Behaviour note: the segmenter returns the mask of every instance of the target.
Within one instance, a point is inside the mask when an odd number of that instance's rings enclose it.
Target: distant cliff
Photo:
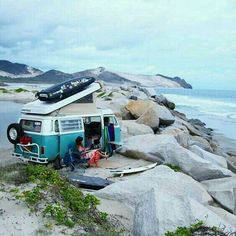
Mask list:
[[[146,75],[126,73],[114,71],[111,71],[103,67],[81,71],[71,74],[67,73],[57,70],[51,70],[44,72],[38,69],[31,67],[27,65],[18,63],[14,63],[4,60],[0,60],[0,82],[5,82],[34,83],[48,83],[53,84],[65,81],[71,78],[78,77],[78,78],[91,76],[96,78],[97,80],[101,80],[105,82],[105,83],[122,84],[145,86],[165,87],[174,88],[191,88],[193,87],[184,80],[178,77],[173,78],[158,74],[156,75]]]
[[[192,89],[192,85],[188,83],[183,79],[182,79],[179,77],[175,77],[171,78],[173,77],[169,77],[159,74],[155,74],[158,76],[162,76],[160,77],[166,78],[172,81],[176,82],[182,86],[183,88]]]

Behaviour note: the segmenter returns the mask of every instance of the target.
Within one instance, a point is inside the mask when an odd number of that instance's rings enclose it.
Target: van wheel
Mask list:
[[[56,170],[58,170],[62,168],[61,161],[61,160],[60,156],[57,156],[56,159],[55,159],[53,164],[55,165],[53,165]]]
[[[24,136],[24,131],[21,125],[17,123],[13,123],[9,125],[7,129],[7,135],[9,142],[13,143],[11,144],[15,144],[19,143],[21,137]]]

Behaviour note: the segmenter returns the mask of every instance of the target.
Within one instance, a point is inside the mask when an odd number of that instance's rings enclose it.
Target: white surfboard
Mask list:
[[[115,176],[119,176],[121,177],[126,174],[131,174],[145,171],[153,168],[157,166],[157,163],[155,163],[145,166],[133,168],[118,170],[111,170],[110,172]]]

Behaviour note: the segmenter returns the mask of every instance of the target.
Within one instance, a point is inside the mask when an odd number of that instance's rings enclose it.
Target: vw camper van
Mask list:
[[[120,127],[118,121],[113,112],[109,109],[100,109],[96,107],[94,91],[95,92],[102,88],[99,82],[94,82],[85,88],[84,90],[64,99],[54,103],[50,102],[41,101],[38,99],[23,106],[18,123],[9,124],[7,131],[7,135],[10,142],[14,144],[14,150],[12,154],[15,157],[25,161],[29,161],[39,163],[47,163],[53,161],[57,163],[63,158],[68,150],[68,146],[74,144],[76,138],[79,136],[83,137],[84,146],[100,148],[107,152],[112,152],[115,144],[120,144]]]

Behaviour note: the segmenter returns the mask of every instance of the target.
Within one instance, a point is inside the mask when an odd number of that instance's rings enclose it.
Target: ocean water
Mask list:
[[[9,124],[17,122],[19,117],[22,104],[9,101],[0,101],[0,148],[9,148],[13,146],[8,140],[7,137],[7,128]]]
[[[157,94],[162,94],[172,101],[176,104],[176,110],[177,110],[186,114],[188,118],[197,118],[205,122],[207,127],[213,128],[216,132],[224,134],[226,137],[231,138],[236,140],[236,91],[216,90],[200,90],[194,89],[190,90],[186,89],[161,89],[156,89]]]

